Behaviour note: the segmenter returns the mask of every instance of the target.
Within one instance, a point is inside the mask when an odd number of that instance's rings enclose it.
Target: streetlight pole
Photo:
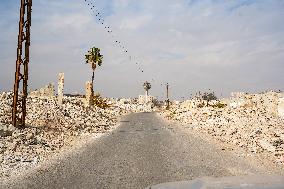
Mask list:
[[[169,85],[167,82],[166,87],[166,93],[167,97],[166,104],[166,108],[168,111],[169,107]]]

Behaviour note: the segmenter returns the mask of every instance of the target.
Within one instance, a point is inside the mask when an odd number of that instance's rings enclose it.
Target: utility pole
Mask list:
[[[166,104],[166,108],[168,111],[169,107],[169,85],[167,82],[166,89],[166,93],[167,97]]]
[[[28,74],[29,53],[30,41],[31,14],[32,10],[32,0],[21,0],[20,15],[19,27],[18,44],[17,53],[16,68],[15,75],[14,92],[13,101],[12,120],[12,124],[16,127],[21,127],[21,128],[25,127],[26,107],[27,90]],[[22,85],[22,92],[23,93],[19,94],[20,85]]]

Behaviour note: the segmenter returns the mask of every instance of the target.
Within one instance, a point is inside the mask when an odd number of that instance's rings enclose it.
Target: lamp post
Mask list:
[[[166,99],[167,97],[166,102],[166,109],[168,110],[170,105],[168,104],[170,104],[169,97],[169,85],[167,82],[166,87],[166,96],[167,94]]]

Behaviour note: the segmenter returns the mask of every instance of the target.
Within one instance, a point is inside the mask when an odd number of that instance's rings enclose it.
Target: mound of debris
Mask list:
[[[284,120],[278,112],[282,97],[281,93],[268,92],[270,93],[258,94],[243,94],[234,96],[230,99],[219,101],[207,102],[196,99],[173,105],[170,110],[163,113],[168,119],[174,120],[189,125],[193,129],[195,129],[201,132],[205,132],[215,137],[220,141],[239,146],[251,153],[271,153],[275,155],[277,163],[284,164]]]
[[[117,118],[121,115],[129,113],[134,107],[125,108],[125,104],[117,100],[109,102],[109,106],[102,108],[96,107],[96,106],[85,108],[83,99],[79,97],[66,97],[64,96],[62,105],[58,105],[56,97],[44,97],[37,95],[32,95],[27,98],[27,114],[26,121],[27,127],[23,129],[17,129],[11,125],[12,107],[12,92],[5,92],[0,95],[0,137],[0,177],[6,176],[10,176],[11,172],[15,172],[20,169],[33,166],[47,158],[50,154],[58,152],[62,147],[70,145],[75,140],[79,137],[86,134],[99,133],[104,132],[116,124]]]

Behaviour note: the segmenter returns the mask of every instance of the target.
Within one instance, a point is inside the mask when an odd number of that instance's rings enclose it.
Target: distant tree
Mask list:
[[[209,102],[209,101],[216,100],[218,99],[214,92],[210,92],[212,91],[210,89],[209,92],[203,92],[203,93],[199,91],[199,92],[195,94],[194,98],[196,98],[202,100],[207,101],[207,106]]]
[[[215,92],[206,92],[202,94],[201,98],[204,100],[208,101],[217,100],[217,98],[215,94],[213,93]]]
[[[95,47],[94,47],[92,48],[91,48],[85,56],[85,59],[87,64],[91,64],[93,72],[92,75],[92,87],[94,83],[94,71],[96,70],[97,66],[101,66],[102,64],[103,59],[103,55],[100,54],[100,49]]]

